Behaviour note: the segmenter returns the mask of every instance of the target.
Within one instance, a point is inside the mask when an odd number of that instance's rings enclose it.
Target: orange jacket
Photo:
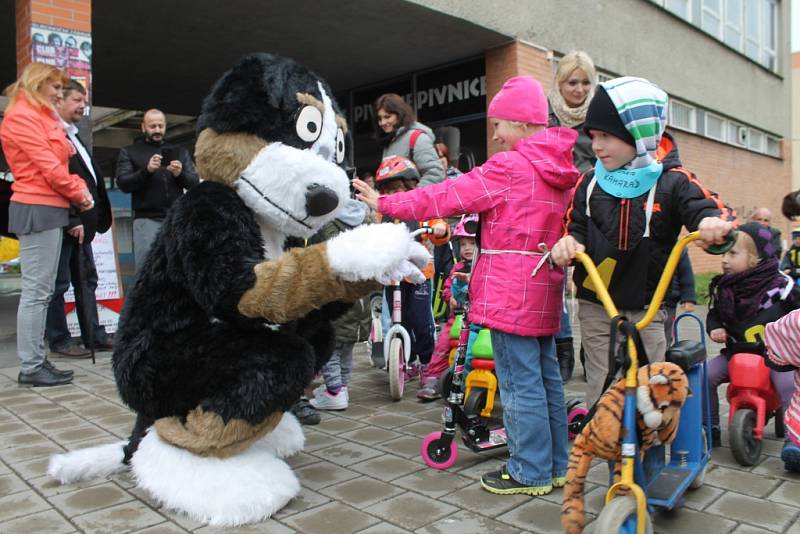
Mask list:
[[[66,133],[60,120],[50,108],[34,106],[25,96],[20,94],[13,106],[6,110],[0,129],[0,139],[6,158],[15,180],[12,186],[12,201],[25,204],[45,205],[56,207],[69,207],[70,203],[79,204],[84,200],[87,188],[82,178],[68,172],[68,161],[75,149],[67,138]]]

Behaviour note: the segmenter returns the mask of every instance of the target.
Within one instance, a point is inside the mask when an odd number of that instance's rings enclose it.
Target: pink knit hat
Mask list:
[[[525,122],[536,125],[546,125],[548,121],[548,102],[539,82],[531,76],[516,76],[507,80],[503,86],[491,101],[488,110],[488,117],[493,118]]]

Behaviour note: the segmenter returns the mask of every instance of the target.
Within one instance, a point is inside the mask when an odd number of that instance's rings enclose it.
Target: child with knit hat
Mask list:
[[[567,426],[564,396],[553,336],[559,329],[564,271],[548,264],[546,253],[561,235],[563,214],[578,176],[572,161],[572,149],[578,134],[569,128],[547,128],[548,104],[540,84],[531,76],[517,76],[508,80],[490,103],[488,114],[494,130],[493,139],[505,149],[493,155],[487,162],[458,178],[409,192],[379,197],[358,180],[354,182],[360,198],[383,213],[394,217],[420,219],[478,212],[481,224],[477,238],[479,245],[469,284],[469,322],[490,328],[496,371],[499,379],[510,458],[501,470],[485,474],[481,480],[482,487],[491,493],[543,495],[564,484],[567,465]]]
[[[710,396],[710,415],[712,427],[712,446],[720,446],[720,422],[717,389],[720,384],[731,382],[727,364],[731,356],[738,352],[764,354],[763,336],[752,332],[763,332],[764,326],[779,319],[800,306],[800,290],[789,276],[778,271],[778,261],[775,255],[780,246],[778,236],[758,223],[752,222],[739,226],[735,245],[731,250],[722,255],[722,274],[712,279],[709,288],[710,301],[706,324],[707,331],[712,340],[726,345],[719,356],[709,361],[707,367]],[[771,374],[772,382],[781,399],[784,409],[788,409],[793,389],[793,373],[772,369]]]
[[[704,189],[692,173],[682,168],[674,141],[665,131],[668,95],[657,86],[642,78],[623,77],[599,84],[587,112],[584,128],[590,136],[597,159],[594,169],[585,174],[576,188],[567,215],[567,233],[552,249],[553,261],[562,266],[568,264],[578,251],[586,251],[607,278],[607,287],[620,313],[633,322],[642,318],[682,227],[700,231],[702,246],[722,243],[732,227],[729,210],[711,193]],[[585,350],[585,368],[588,384],[587,401],[591,406],[600,396],[608,371],[609,319],[587,278],[586,270],[579,263],[573,276],[578,292],[582,344]],[[665,312],[661,309],[649,326],[640,333],[650,361],[663,361],[666,350],[664,327]]]

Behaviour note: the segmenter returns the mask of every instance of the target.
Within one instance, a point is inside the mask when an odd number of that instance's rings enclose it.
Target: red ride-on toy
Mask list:
[[[769,417],[775,417],[775,436],[782,439],[785,434],[781,401],[771,381],[770,368],[764,363],[764,357],[758,354],[739,352],[730,357],[729,365],[730,383],[727,390],[727,396],[730,407],[728,424],[731,450],[735,459],[743,466],[753,466],[758,460],[762,451],[764,426]]]

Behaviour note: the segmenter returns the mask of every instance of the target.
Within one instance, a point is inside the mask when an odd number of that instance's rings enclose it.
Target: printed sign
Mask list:
[[[74,79],[85,86],[89,94],[89,102],[91,102],[91,73],[92,39],[89,33],[52,26],[39,24],[32,24],[31,28],[32,46],[32,61],[53,65],[65,71],[70,78]]]

